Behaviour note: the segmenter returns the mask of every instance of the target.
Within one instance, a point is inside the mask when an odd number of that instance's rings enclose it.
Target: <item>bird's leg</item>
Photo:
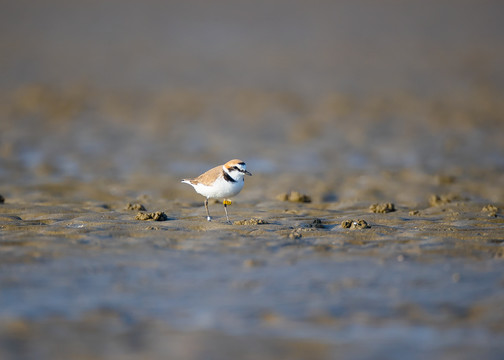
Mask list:
[[[207,215],[207,221],[211,221],[211,217],[209,213],[208,204],[208,198],[206,198],[205,201],[205,207]]]
[[[223,201],[224,209],[226,214],[227,222],[231,223],[230,222],[230,218],[229,220],[227,209],[227,205],[231,205],[231,200],[225,199]]]

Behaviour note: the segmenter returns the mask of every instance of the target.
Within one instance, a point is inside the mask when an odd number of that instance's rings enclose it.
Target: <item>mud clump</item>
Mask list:
[[[452,202],[465,200],[464,198],[457,194],[450,194],[440,195],[434,194],[429,197],[429,204],[431,207],[440,206],[448,204]]]
[[[307,225],[308,228],[316,228],[321,229],[325,228],[325,227],[321,219],[317,218],[315,219],[314,219],[312,223]]]
[[[288,238],[293,240],[302,238],[302,234],[300,229],[294,229],[293,231],[289,233]]]
[[[455,183],[456,181],[456,177],[452,175],[448,175],[440,174],[436,176],[436,181],[438,185],[450,185]]]
[[[159,211],[155,212],[147,213],[140,212],[136,215],[135,219],[137,220],[150,221],[164,221],[168,220],[168,219],[167,215],[163,212]]]
[[[129,203],[125,206],[125,210],[142,211],[146,211],[146,209],[142,204],[138,203]]]
[[[370,211],[374,213],[387,213],[396,211],[395,206],[393,203],[382,203],[380,204],[372,204],[369,208]]]
[[[341,223],[341,227],[343,228],[350,229],[363,229],[370,228],[370,227],[365,220],[359,219],[357,220],[345,220]]]
[[[311,197],[305,194],[303,194],[297,191],[292,191],[288,193],[284,193],[277,195],[276,199],[282,201],[298,202],[305,203],[310,203],[311,201]]]
[[[265,220],[257,218],[252,218],[252,219],[236,221],[234,221],[233,225],[257,225],[268,224],[270,223]]]
[[[251,268],[264,266],[266,265],[266,261],[259,259],[254,259],[250,258],[243,261],[242,266],[245,268]]]
[[[321,219],[317,218],[316,218],[310,223],[306,223],[301,226],[302,229],[305,230],[323,229],[326,227],[323,223]]]
[[[485,213],[490,217],[496,217],[498,212],[499,212],[499,208],[491,204],[487,204],[489,205],[484,206],[481,211],[484,213]]]

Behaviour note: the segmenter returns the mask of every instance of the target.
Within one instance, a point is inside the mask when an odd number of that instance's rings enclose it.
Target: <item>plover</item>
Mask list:
[[[194,188],[196,192],[206,197],[205,202],[204,201],[208,222],[212,219],[209,213],[208,204],[208,199],[213,198],[222,198],[227,221],[230,222],[226,206],[231,204],[231,200],[228,199],[238,194],[242,189],[244,185],[244,175],[253,175],[246,170],[246,163],[238,159],[234,159],[229,161],[223,165],[220,165],[213,168],[193,179],[184,179],[182,182],[190,185]]]

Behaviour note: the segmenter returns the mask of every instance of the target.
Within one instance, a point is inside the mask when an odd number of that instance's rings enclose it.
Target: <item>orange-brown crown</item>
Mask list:
[[[237,159],[233,159],[233,160],[228,161],[224,166],[229,169],[237,165],[245,165],[245,162],[241,160]]]

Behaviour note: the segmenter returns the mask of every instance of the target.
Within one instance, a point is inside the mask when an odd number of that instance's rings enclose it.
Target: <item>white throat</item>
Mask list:
[[[223,167],[223,171],[227,174],[234,180],[237,182],[241,181],[244,177],[244,174],[238,171],[234,170],[230,171],[224,166]]]

